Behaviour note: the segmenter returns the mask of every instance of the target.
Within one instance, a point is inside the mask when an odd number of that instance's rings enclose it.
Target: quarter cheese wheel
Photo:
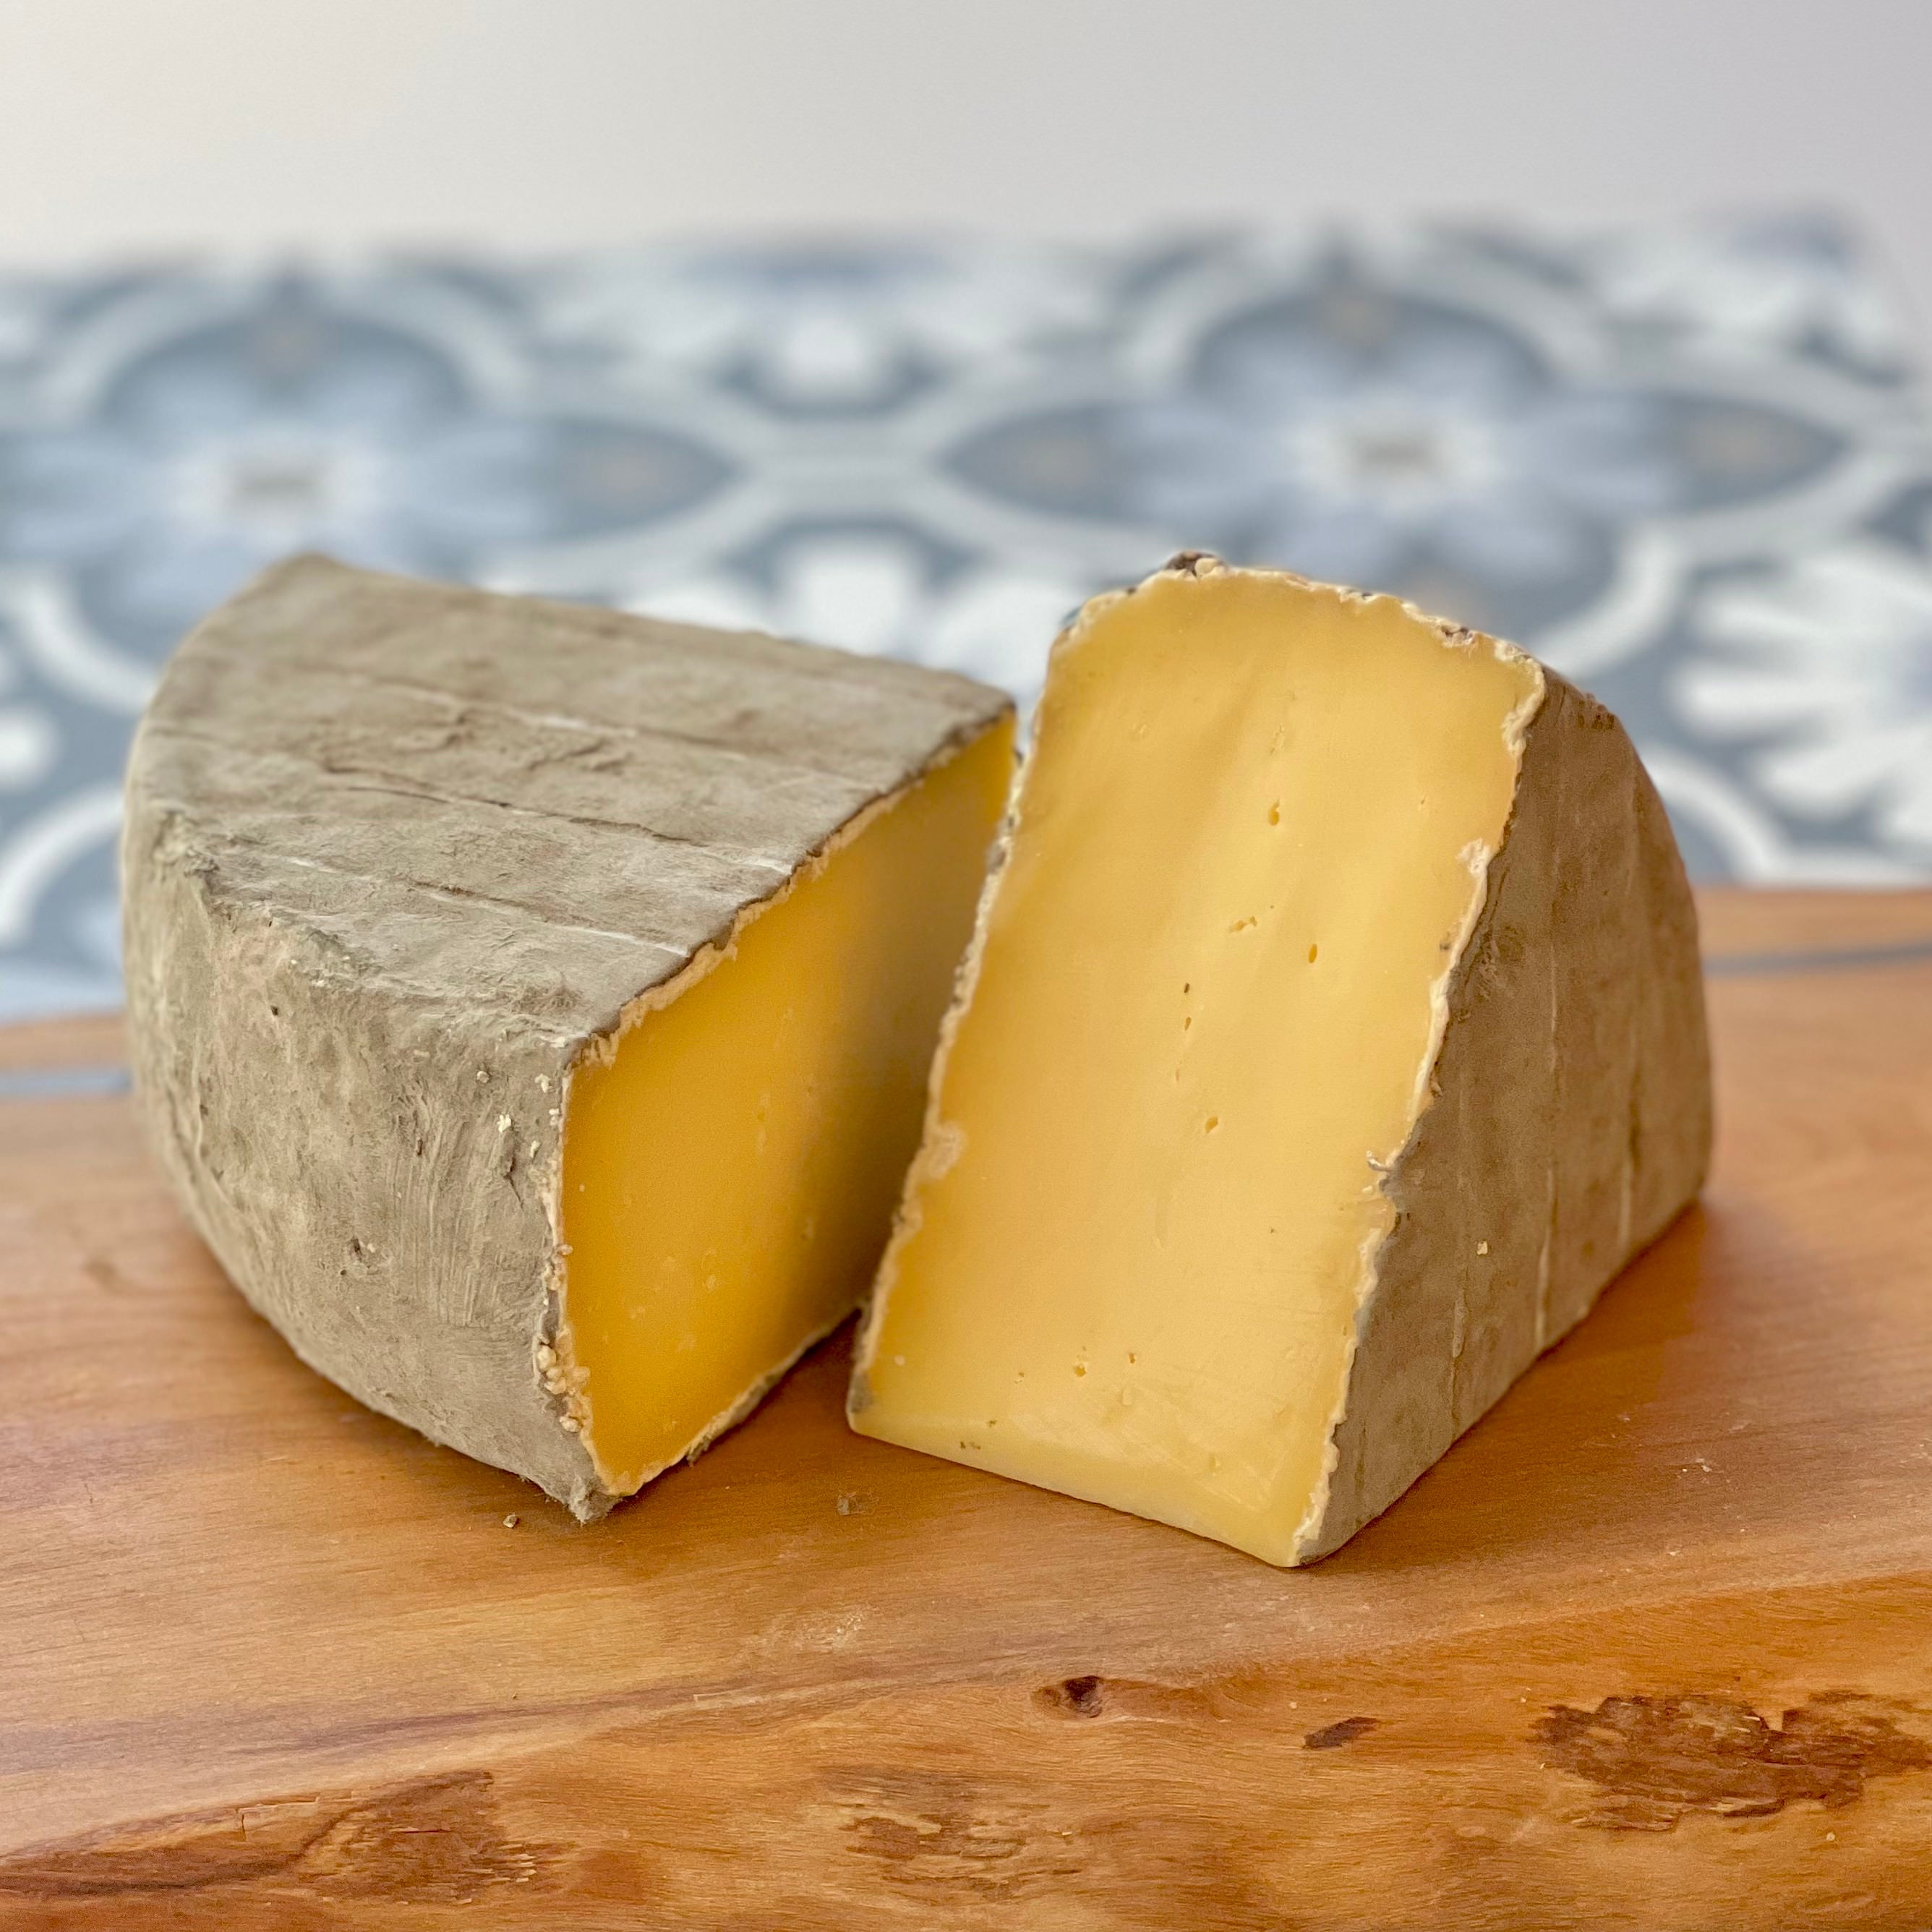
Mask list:
[[[128,779],[123,862],[128,1016],[138,1094],[159,1154],[195,1225],[241,1290],[307,1361],[368,1404],[434,1438],[526,1477],[589,1518],[739,1420],[797,1354],[848,1315],[871,1277],[919,1127],[926,1072],[1011,776],[1010,701],[960,676],[801,644],[406,580],[308,557],[274,569],[206,621],[170,664],[136,738]]]
[[[1172,1524],[1286,1565],[1332,1551],[1426,1471],[1698,1191],[1711,1143],[1710,1091],[1694,910],[1663,806],[1611,713],[1518,650],[1381,598],[1188,556],[1138,587],[1091,603],[1055,647],[1002,858],[944,1035],[925,1132],[857,1354],[849,1413],[861,1432]]]

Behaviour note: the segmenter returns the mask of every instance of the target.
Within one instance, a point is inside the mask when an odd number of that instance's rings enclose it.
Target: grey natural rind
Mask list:
[[[1334,1550],[1396,1499],[1496,1402],[1532,1360],[1581,1320],[1610,1280],[1696,1195],[1708,1167],[1713,1122],[1695,907],[1662,805],[1622,725],[1605,708],[1546,669],[1546,694],[1526,738],[1513,812],[1501,848],[1489,863],[1484,906],[1453,973],[1430,1101],[1384,1186],[1398,1210],[1363,1311],[1325,1508],[1298,1554],[1304,1562]]]
[[[128,772],[122,857],[129,1025],[137,1089],[156,1148],[194,1223],[239,1288],[310,1364],[374,1408],[474,1456],[526,1476],[586,1517],[610,1503],[536,1360],[556,1325],[556,1193],[569,1070],[636,999],[729,934],[855,816],[985,730],[1008,708],[1004,694],[948,674],[809,646],[404,580],[307,557],[271,571],[200,626],[171,662],[136,736]]]

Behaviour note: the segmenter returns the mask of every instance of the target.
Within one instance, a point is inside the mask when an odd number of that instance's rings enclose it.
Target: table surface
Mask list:
[[[1720,1154],[1708,1195],[1408,1496],[1326,1563],[1285,1574],[1180,1533],[854,1437],[843,1426],[844,1340],[819,1350],[746,1426],[598,1526],[580,1527],[530,1488],[370,1414],[302,1367],[230,1288],[177,1214],[135,1136],[112,1020],[68,1021],[0,1039],[0,1927],[412,1926],[1265,1928],[1924,1927],[1932,1901],[1932,896],[1714,893],[1704,898],[1720,1108]]]

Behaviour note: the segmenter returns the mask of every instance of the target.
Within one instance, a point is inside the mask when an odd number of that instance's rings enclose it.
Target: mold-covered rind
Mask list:
[[[170,664],[130,754],[122,853],[128,1019],[137,1093],[158,1154],[194,1224],[242,1291],[308,1362],[374,1408],[478,1458],[524,1474],[586,1519],[611,1504],[577,1434],[554,1369],[560,1264],[556,1205],[568,1072],[636,1000],[730,935],[869,805],[896,794],[998,721],[1010,700],[963,678],[812,646],[409,581],[304,557],[274,569],[207,620]]]
[[[1624,729],[1606,709],[1546,669],[1545,698],[1526,733],[1514,808],[1500,850],[1489,860],[1482,906],[1442,994],[1447,1019],[1430,1076],[1431,1097],[1384,1185],[1397,1219],[1373,1259],[1328,1488],[1299,1539],[1296,1560],[1309,1561],[1337,1547],[1396,1498],[1547,1348],[1581,1320],[1611,1279],[1696,1196],[1707,1172],[1713,1124],[1695,907],[1662,805]]]

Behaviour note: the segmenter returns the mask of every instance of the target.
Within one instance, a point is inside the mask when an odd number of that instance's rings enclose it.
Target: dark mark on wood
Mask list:
[[[1195,1684],[1170,1684],[1154,1680],[1088,1674],[1070,1677],[1039,1687],[1031,1695],[1034,1706],[1045,1714],[1062,1720],[1096,1720],[1193,1724],[1221,1721],[1249,1715],[1268,1702],[1265,1684],[1244,1673]]]
[[[16,1853],[0,1861],[0,1895],[49,1901],[159,1892],[174,1894],[268,1880],[278,1893],[304,1892],[314,1898],[386,1900],[410,1904],[470,1903],[493,1887],[538,1884],[565,1847],[506,1839],[496,1823],[490,1774],[476,1770],[410,1781],[362,1796],[290,1798],[152,1820]]]
[[[1667,1832],[1694,1810],[1732,1818],[1768,1816],[1802,1798],[1834,1809],[1856,1802],[1870,1778],[1932,1768],[1932,1746],[1904,1732],[1859,1693],[1826,1693],[1783,1713],[1781,1727],[1774,1728],[1753,1708],[1739,1702],[1704,1696],[1609,1697],[1589,1712],[1558,1705],[1537,1724],[1532,1735],[1550,1766],[1591,1781],[1604,1793],[1601,1802],[1572,1822],[1603,1828]]]
[[[82,1262],[82,1271],[105,1294],[118,1297],[133,1296],[139,1292],[111,1260],[102,1256],[90,1256]]]
[[[1064,1715],[1090,1718],[1101,1714],[1106,1706],[1105,1679],[1096,1675],[1074,1676],[1043,1687],[1035,1694],[1035,1701],[1046,1708]]]
[[[1377,1728],[1378,1720],[1371,1717],[1358,1716],[1345,1719],[1306,1734],[1304,1740],[1304,1748],[1310,1750],[1330,1750],[1346,1745]]]

